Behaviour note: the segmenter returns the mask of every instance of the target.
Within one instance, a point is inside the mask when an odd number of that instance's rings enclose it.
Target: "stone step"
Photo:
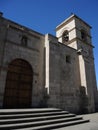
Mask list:
[[[56,112],[63,111],[61,109],[51,108],[38,108],[34,109],[30,108],[32,109],[0,109],[0,115],[5,115],[9,114],[7,115],[12,114],[19,114],[32,113],[37,113],[50,112]],[[66,113],[68,113],[67,110]]]
[[[88,120],[74,120],[76,121],[72,121],[60,123],[53,124],[40,126],[34,127],[21,128],[13,129],[14,130],[44,130],[57,129],[64,127],[75,125],[84,124],[82,123],[87,123],[90,121]],[[8,128],[7,130],[9,130]],[[3,129],[2,128],[2,130],[3,130]]]
[[[23,118],[11,119],[1,119],[0,121],[0,125],[3,124],[17,123],[18,123],[21,122],[19,123],[24,122],[37,121],[47,120],[56,119],[60,118],[58,119],[63,118],[67,118],[74,117],[77,115],[73,114],[65,114],[61,115],[54,115],[39,117],[32,117],[26,118],[28,117]]]
[[[54,128],[59,128],[64,126],[68,126],[76,124],[85,123],[89,121],[87,120],[83,120],[82,117],[79,117],[74,114],[70,114],[69,112],[60,110],[59,109],[49,108],[46,108],[42,109],[5,109],[0,110],[0,129],[3,130],[21,129],[23,130],[27,129],[28,130],[32,129],[33,130],[47,129],[47,130],[51,128],[51,129]]]
[[[18,118],[22,118],[25,117],[23,118],[28,117],[38,117],[45,116],[58,115],[68,114],[68,112],[64,111],[57,111],[59,112],[55,111],[57,112],[53,111],[55,112],[50,112],[36,113],[24,113],[26,114],[23,113],[19,114],[21,113],[17,114],[10,114],[4,115],[0,115],[0,119],[11,119]]]
[[[12,129],[20,128],[24,128],[29,127],[27,128],[32,127],[47,125],[54,124],[62,123],[65,122],[63,123],[70,121],[78,120],[78,121],[83,119],[80,117],[72,117],[70,118],[56,119],[51,120],[37,121],[39,122],[34,121],[23,123],[16,123],[8,124],[0,125],[0,129],[5,129],[3,128]]]

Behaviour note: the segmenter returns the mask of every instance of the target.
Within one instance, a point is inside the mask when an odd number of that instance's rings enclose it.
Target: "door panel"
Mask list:
[[[32,86],[33,74],[32,69],[28,62],[25,61],[20,59],[19,59],[12,61],[8,68],[8,71],[7,76],[5,89],[4,100],[4,108],[18,108],[27,107],[31,107],[32,91]]]

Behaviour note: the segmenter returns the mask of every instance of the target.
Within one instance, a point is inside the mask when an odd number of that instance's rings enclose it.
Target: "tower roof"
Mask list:
[[[73,19],[77,18],[78,19],[88,26],[89,28],[93,28],[91,26],[79,17],[77,15],[73,14],[69,17],[70,18],[65,19],[62,23],[57,26],[56,29],[57,30],[62,27],[62,26],[67,24],[68,23]]]

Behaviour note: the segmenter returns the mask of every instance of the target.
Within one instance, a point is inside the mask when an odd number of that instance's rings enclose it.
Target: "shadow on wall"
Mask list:
[[[47,89],[46,87],[43,94],[43,98],[40,100],[39,107],[42,108],[47,108],[48,107],[48,103],[49,95],[47,93]]]
[[[81,86],[80,89],[80,114],[84,114],[88,113],[88,96],[86,95],[86,91],[84,86]]]

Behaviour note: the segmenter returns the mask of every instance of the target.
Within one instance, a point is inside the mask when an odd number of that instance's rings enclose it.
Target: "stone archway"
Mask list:
[[[32,69],[30,65],[27,61],[20,59],[16,59],[14,60],[10,63],[8,67],[8,71],[6,81],[5,91],[4,96],[4,100],[3,104],[4,108],[24,108],[31,107],[32,95],[32,87],[33,73]]]

